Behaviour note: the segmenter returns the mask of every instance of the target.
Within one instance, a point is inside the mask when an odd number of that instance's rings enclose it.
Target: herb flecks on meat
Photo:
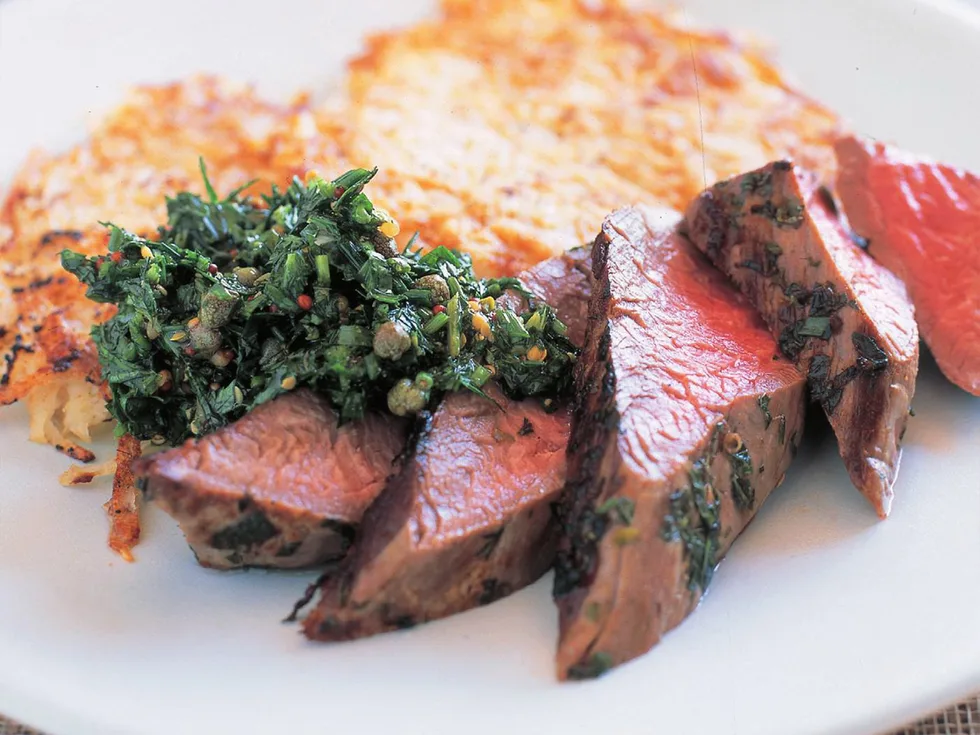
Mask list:
[[[426,409],[443,392],[465,389],[477,392],[493,377],[511,397],[555,398],[567,390],[576,353],[553,309],[526,291],[516,278],[481,279],[474,276],[469,255],[439,246],[425,254],[410,241],[402,251],[395,246],[398,224],[362,191],[376,172],[357,168],[330,182],[314,175],[263,197],[247,196],[243,187],[220,200],[201,166],[207,196],[183,192],[167,200],[168,222],[151,240],[109,224],[108,255],[90,258],[66,249],[61,264],[87,286],[90,300],[117,305],[119,312],[91,332],[112,394],[109,409],[124,433],[171,444],[216,430],[258,405],[303,385],[326,394],[343,422],[359,418],[368,409],[385,407],[402,416]],[[519,312],[495,301],[510,289],[522,295],[529,307]]]

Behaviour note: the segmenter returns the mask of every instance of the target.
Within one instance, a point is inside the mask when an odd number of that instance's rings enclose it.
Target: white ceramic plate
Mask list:
[[[652,653],[595,682],[559,686],[552,675],[556,620],[549,594],[550,578],[492,606],[402,633],[336,646],[310,645],[280,620],[310,575],[211,572],[198,568],[170,519],[149,511],[136,565],[123,564],[104,547],[106,485],[69,492],[55,483],[67,460],[25,440],[25,414],[19,407],[0,412],[0,712],[61,734],[286,733],[342,732],[437,733],[528,731],[710,733],[868,733],[894,726],[980,687],[980,402],[944,382],[928,357],[923,365],[893,516],[881,524],[848,483],[829,435],[812,437],[789,478],[728,556],[701,608]],[[404,22],[427,11],[424,4],[382,0],[258,2],[9,0],[0,4],[0,179],[4,181],[31,144],[59,145],[81,135],[87,120],[116,101],[125,85],[211,70],[258,81],[263,92],[284,94],[298,86],[325,83],[367,28]],[[754,0],[690,0],[691,15],[706,24],[757,30],[779,43],[782,58],[808,91],[835,107],[867,132],[980,169],[980,100],[974,78],[980,63],[980,19],[962,6],[898,0]]]

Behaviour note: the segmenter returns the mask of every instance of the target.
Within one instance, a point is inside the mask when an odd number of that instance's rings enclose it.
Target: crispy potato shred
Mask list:
[[[60,483],[64,486],[73,486],[92,483],[97,478],[107,476],[114,476],[116,469],[116,459],[114,459],[95,465],[72,465],[62,473],[59,479]]]
[[[104,504],[109,520],[110,529],[108,543],[110,548],[128,562],[133,562],[132,548],[139,542],[140,532],[138,490],[132,470],[132,463],[141,456],[141,442],[130,434],[124,434],[118,441],[111,499]]]
[[[149,235],[165,220],[164,197],[182,190],[201,191],[197,159],[203,156],[216,189],[223,193],[257,177],[256,194],[314,168],[328,178],[356,165],[381,167],[370,197],[400,218],[402,240],[417,230],[423,242],[467,249],[481,275],[510,274],[563,250],[591,241],[606,212],[633,201],[682,208],[704,185],[779,158],[790,157],[830,178],[833,174],[832,141],[843,129],[836,115],[793,89],[769,60],[767,49],[749,38],[694,29],[672,11],[632,9],[615,0],[444,0],[440,15],[409,28],[369,37],[364,54],[350,64],[344,87],[330,99],[314,105],[306,94],[281,105],[260,99],[253,89],[208,76],[136,89],[77,146],[57,154],[33,152],[12,181],[0,212],[0,405],[25,399],[30,413],[30,436],[86,463],[95,458],[85,447],[91,427],[108,419],[104,404],[107,392],[88,331],[114,310],[85,300],[83,288],[60,268],[58,253],[65,247],[93,254],[106,250],[104,220]],[[113,549],[129,549],[139,536],[135,499],[127,465],[119,464],[111,506]],[[76,478],[100,474],[79,468]],[[131,442],[120,443],[120,453],[132,450]]]

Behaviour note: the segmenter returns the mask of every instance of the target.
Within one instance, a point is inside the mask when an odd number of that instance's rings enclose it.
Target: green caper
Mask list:
[[[251,287],[255,284],[257,280],[262,274],[257,268],[251,267],[237,267],[232,271],[241,284],[247,287]]]
[[[201,323],[206,327],[212,328],[224,326],[229,322],[240,302],[238,297],[230,293],[220,284],[216,285],[203,295],[199,312]]]
[[[377,356],[384,359],[395,360],[401,357],[412,345],[411,337],[405,329],[399,324],[389,321],[380,325],[375,333],[373,340],[373,350]]]
[[[429,394],[408,378],[404,378],[396,383],[389,391],[387,397],[387,404],[390,412],[397,416],[406,416],[415,414],[424,409],[428,402]]]
[[[445,279],[438,275],[432,274],[417,279],[415,283],[415,287],[421,289],[428,289],[431,293],[433,303],[441,303],[447,301],[450,297],[450,289]]]
[[[430,391],[434,384],[433,376],[427,372],[419,372],[416,376],[414,381],[415,385],[424,391]]]
[[[200,321],[189,328],[190,345],[198,355],[209,358],[221,347],[221,336],[217,329],[205,325],[203,321]]]

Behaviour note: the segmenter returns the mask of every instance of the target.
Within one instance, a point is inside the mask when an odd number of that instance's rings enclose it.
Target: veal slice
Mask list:
[[[689,207],[683,228],[694,244],[728,275],[758,309],[777,338],[782,355],[796,363],[807,378],[812,398],[821,404],[837,437],[840,451],[852,481],[883,519],[889,513],[901,455],[901,441],[906,427],[918,368],[918,333],[911,304],[902,281],[858,248],[845,232],[833,210],[832,200],[809,173],[782,161],[720,183],[702,193]]]
[[[801,439],[805,404],[805,381],[790,363],[772,360],[776,344],[756,312],[674,228],[680,214],[637,207],[618,210],[606,219],[593,247],[595,283],[584,350],[576,369],[576,396],[567,483],[558,511],[563,534],[556,565],[555,596],[561,618],[557,671],[561,679],[592,677],[646,652],[693,610],[707,588],[717,563],[783,477]]]
[[[552,510],[564,484],[570,416],[565,406],[551,413],[536,399],[512,401],[492,386],[487,389],[492,401],[472,394],[450,393],[423,426],[414,452],[365,516],[351,556],[322,584],[319,602],[303,623],[307,637],[322,640],[346,640],[413,625],[486,604],[523,587],[539,578],[552,565],[558,536]],[[569,328],[569,339],[580,345],[584,332],[590,287],[589,252],[582,250],[547,260],[522,277],[529,289],[554,305]]]
[[[337,417],[326,399],[303,389],[264,404],[234,423],[200,439],[191,439],[182,446],[138,460],[133,470],[146,480],[146,496],[177,520],[201,565],[222,569],[252,567],[302,568],[336,560],[345,555],[363,514],[380,493],[405,447],[409,423],[390,416],[371,415],[339,427]]]
[[[838,161],[837,192],[852,228],[866,241],[869,254],[904,281],[914,304],[917,324],[940,369],[949,380],[971,394],[980,396],[980,176],[901,151],[878,142],[848,136],[835,144]]]

